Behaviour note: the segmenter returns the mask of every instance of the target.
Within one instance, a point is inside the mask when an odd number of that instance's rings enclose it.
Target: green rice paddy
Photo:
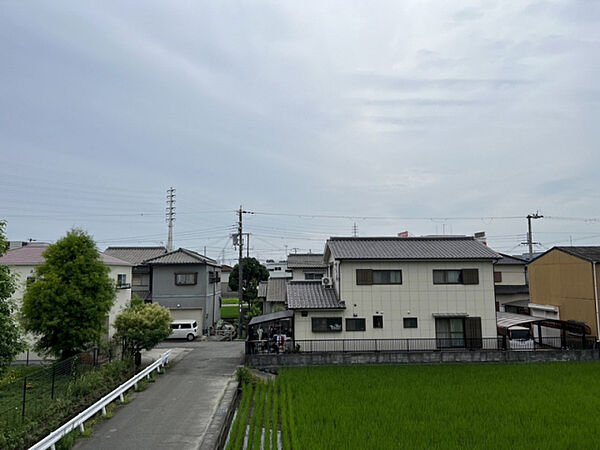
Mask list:
[[[386,366],[319,367],[283,369],[275,381],[244,386],[240,407],[232,428],[227,449],[266,449],[273,448],[296,449],[439,449],[454,448],[483,449],[587,449],[600,447],[600,362],[570,363],[491,365]]]

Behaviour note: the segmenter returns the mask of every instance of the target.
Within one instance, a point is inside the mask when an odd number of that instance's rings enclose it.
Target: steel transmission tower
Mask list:
[[[172,186],[167,191],[166,221],[168,222],[168,232],[167,251],[169,252],[173,251],[173,223],[175,219],[175,190]]]

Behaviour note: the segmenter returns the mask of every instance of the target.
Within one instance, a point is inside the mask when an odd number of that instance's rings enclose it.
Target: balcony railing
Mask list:
[[[121,284],[117,284],[117,289],[129,289],[131,288],[131,284],[129,283],[119,283]]]
[[[497,337],[468,339],[470,338],[417,338],[395,339],[331,339],[309,340],[295,340],[289,339],[282,342],[275,340],[258,340],[246,342],[246,354],[269,353],[292,353],[345,352],[424,352],[466,350],[491,351],[495,350],[512,351],[534,351],[557,350],[590,349],[597,348],[596,338],[588,336],[547,337],[525,340],[511,340],[502,336]]]

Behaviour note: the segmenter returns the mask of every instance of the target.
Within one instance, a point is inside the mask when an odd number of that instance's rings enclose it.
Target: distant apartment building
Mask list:
[[[264,265],[269,272],[269,278],[292,278],[292,272],[288,268],[286,260],[282,260],[277,262],[273,260],[266,260]]]

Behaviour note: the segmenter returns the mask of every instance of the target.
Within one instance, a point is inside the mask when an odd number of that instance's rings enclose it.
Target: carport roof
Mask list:
[[[256,325],[262,323],[279,320],[293,317],[294,314],[293,311],[285,310],[286,311],[281,311],[273,313],[253,317],[249,322],[249,326]]]

